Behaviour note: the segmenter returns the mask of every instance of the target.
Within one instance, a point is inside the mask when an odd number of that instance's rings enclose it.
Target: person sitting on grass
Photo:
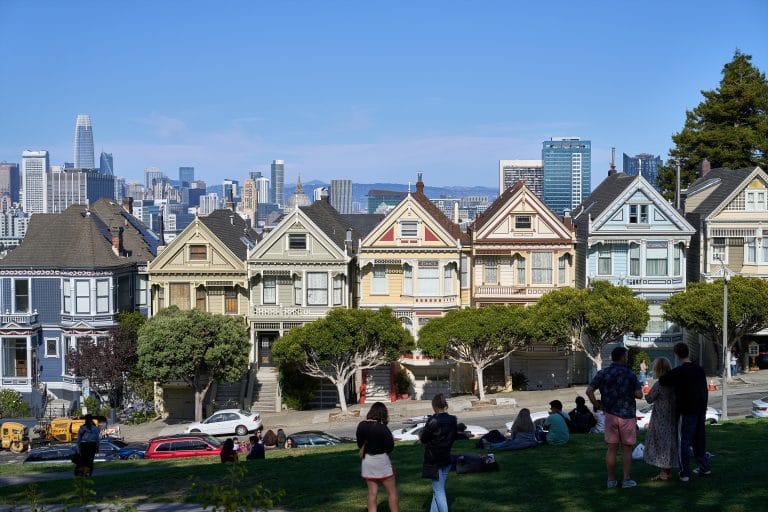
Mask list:
[[[603,434],[605,431],[605,413],[603,409],[601,400],[597,400],[593,407],[594,415],[596,422],[595,426],[591,429],[590,433],[598,433]]]
[[[569,427],[568,425],[570,421],[567,415],[562,412],[562,403],[558,400],[554,400],[550,402],[550,413],[545,422],[545,426],[547,430],[544,442],[554,446],[558,446],[566,444],[569,440]]]
[[[497,443],[492,443],[484,442],[484,447],[494,451],[501,451],[518,450],[533,447],[538,444],[535,434],[535,428],[530,414],[530,410],[526,408],[522,408],[514,421],[510,430],[511,438],[505,441]]]
[[[278,438],[273,430],[269,429],[264,435],[263,440],[263,445],[266,450],[276,449],[278,446]]]
[[[259,432],[257,432],[257,435],[253,435],[250,439],[251,447],[246,459],[250,460],[265,459],[265,450],[264,446],[261,441]]]
[[[575,400],[576,407],[569,413],[571,430],[572,433],[589,433],[596,424],[596,420],[593,414],[585,405],[586,401],[582,396],[577,396]]]
[[[236,463],[238,459],[237,453],[234,449],[234,442],[232,438],[227,438],[224,442],[222,448],[220,452],[220,458],[222,463]]]

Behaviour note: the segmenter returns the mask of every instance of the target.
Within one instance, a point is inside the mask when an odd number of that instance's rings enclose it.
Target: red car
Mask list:
[[[158,459],[187,457],[219,455],[222,447],[222,442],[212,436],[203,434],[180,434],[176,435],[163,436],[150,439],[148,448],[145,453],[145,458],[150,459]]]

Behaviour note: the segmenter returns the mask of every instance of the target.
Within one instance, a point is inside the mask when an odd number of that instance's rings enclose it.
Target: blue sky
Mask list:
[[[116,174],[142,180],[144,167],[157,166],[174,179],[179,166],[193,165],[198,177],[214,185],[226,177],[244,179],[251,170],[267,170],[272,159],[286,160],[286,181],[349,178],[357,182],[408,182],[421,170],[428,185],[497,185],[498,159],[540,158],[541,142],[552,136],[575,135],[593,141],[593,185],[605,176],[612,146],[616,146],[620,165],[621,152],[667,154],[672,134],[683,126],[685,111],[701,102],[700,90],[716,88],[723,65],[739,47],[764,72],[768,70],[768,1],[710,1],[576,2],[364,1],[332,2],[183,1],[79,2],[0,0],[0,160],[20,161],[23,149],[49,149],[53,165],[71,161],[76,114],[87,113],[92,117],[96,150],[114,153]]]

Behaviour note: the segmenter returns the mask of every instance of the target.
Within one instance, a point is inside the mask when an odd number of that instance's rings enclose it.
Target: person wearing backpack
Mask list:
[[[562,403],[558,400],[554,400],[549,403],[550,407],[550,413],[545,422],[545,426],[547,429],[545,440],[546,443],[555,446],[565,445],[569,441],[570,419],[566,414],[562,412]]]
[[[571,430],[569,431],[572,433],[589,433],[593,427],[597,424],[595,416],[592,413],[585,405],[586,401],[583,397],[577,396],[575,400],[576,408],[569,412]]]

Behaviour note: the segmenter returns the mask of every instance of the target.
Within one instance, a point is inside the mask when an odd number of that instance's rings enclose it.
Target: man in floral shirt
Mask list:
[[[636,406],[635,399],[643,398],[641,385],[634,373],[627,365],[628,352],[625,347],[616,347],[611,354],[612,364],[608,367],[599,371],[589,385],[586,392],[594,407],[597,402],[595,395],[596,390],[600,391],[602,406],[605,413],[605,440],[607,444],[606,464],[608,476],[607,487],[614,488],[618,486],[615,474],[618,446],[622,446],[622,457],[623,479],[621,487],[626,488],[633,487],[637,485],[630,475],[632,450],[636,440]]]

